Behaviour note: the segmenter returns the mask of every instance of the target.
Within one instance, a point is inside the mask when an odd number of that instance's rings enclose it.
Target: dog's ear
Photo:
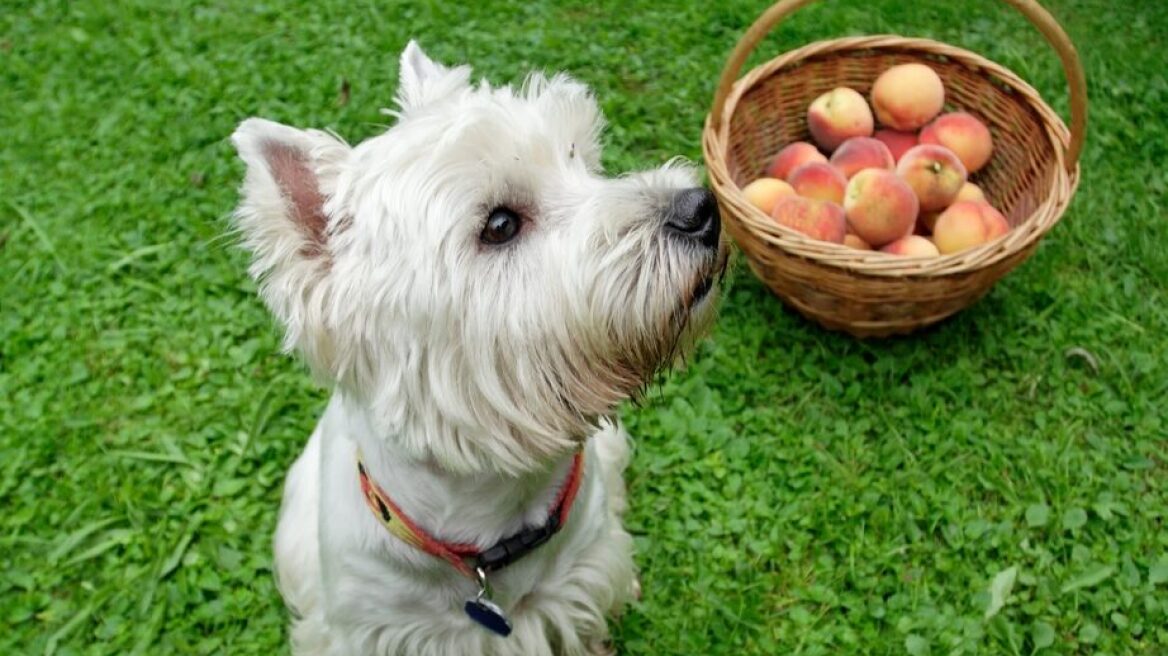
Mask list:
[[[253,118],[242,122],[231,138],[247,168],[240,203],[234,215],[235,225],[253,258],[250,271],[261,284],[261,294],[271,310],[287,327],[286,348],[302,350],[312,367],[322,374],[333,373],[332,350],[324,310],[328,297],[328,275],[331,265],[330,235],[346,222],[328,202],[336,190],[337,178],[351,151],[350,147],[336,137],[321,131],[296,129],[274,122]]]
[[[467,66],[448,68],[430,59],[422,50],[415,40],[411,40],[401,54],[399,69],[399,87],[397,95],[397,103],[403,112],[422,107],[454,93],[468,86],[470,70]]]

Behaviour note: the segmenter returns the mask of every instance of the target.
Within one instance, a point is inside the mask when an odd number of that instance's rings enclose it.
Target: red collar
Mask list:
[[[574,457],[571,469],[553,504],[546,522],[541,526],[527,528],[498,542],[484,551],[471,544],[442,542],[421,528],[396,505],[385,491],[371,480],[359,454],[357,463],[361,488],[367,504],[381,523],[396,537],[432,555],[443,559],[465,576],[473,579],[477,578],[476,569],[488,572],[502,568],[525,555],[547,541],[565,525],[582,480],[584,458],[582,450]]]

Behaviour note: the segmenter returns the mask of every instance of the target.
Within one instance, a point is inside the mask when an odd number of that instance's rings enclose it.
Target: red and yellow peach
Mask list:
[[[934,240],[939,251],[943,254],[953,253],[985,243],[1002,235],[1009,231],[1009,224],[1002,214],[986,203],[974,201],[962,201],[954,204],[939,215],[934,226]]]
[[[780,196],[795,195],[794,189],[786,182],[773,178],[764,177],[753,181],[742,189],[743,194],[749,202],[763,212],[769,215]]]
[[[892,154],[884,143],[870,137],[854,137],[842,143],[831,156],[829,162],[849,179],[862,170],[869,168],[876,168],[890,170],[895,169],[895,162]]]
[[[843,174],[834,167],[826,163],[812,162],[797,168],[789,177],[789,183],[798,195],[809,198],[833,202],[838,204],[842,203],[847,182]]]
[[[951,151],[941,146],[922,144],[911,149],[905,153],[897,165],[896,172],[905,181],[918,197],[921,210],[926,212],[940,210],[950,205],[966,181],[966,170],[957,156]]]
[[[871,92],[872,107],[880,124],[901,131],[911,131],[922,127],[935,117],[943,107],[945,95],[943,83],[937,73],[924,64],[910,63],[891,67],[877,78]]]
[[[843,243],[846,233],[846,221],[843,209],[835,203],[798,196],[786,196],[779,198],[772,211],[771,216],[778,223],[815,239],[837,243]]]
[[[982,122],[970,114],[961,112],[943,114],[924,128],[919,135],[920,143],[944,146],[954,152],[962,162],[968,173],[973,173],[981,169],[990,159],[994,148],[990,131]]]
[[[801,141],[789,144],[779,151],[767,166],[766,176],[786,181],[792,171],[806,163],[815,162],[827,163],[828,159],[811,143]]]
[[[954,202],[965,201],[980,201],[985,202],[986,198],[983,191],[976,184],[967,181],[961,188],[954,199]]]
[[[856,174],[849,182],[845,193],[844,206],[848,224],[856,235],[874,247],[880,247],[907,235],[912,231],[919,209],[919,204],[916,196],[907,184],[890,171],[881,169],[866,169]]]
[[[871,136],[874,126],[872,112],[863,96],[854,90],[846,87],[838,87],[816,98],[811,104],[807,113],[808,127],[815,142],[826,151],[832,151],[849,138],[860,136]]]
[[[934,243],[925,237],[916,235],[911,235],[901,238],[884,246],[880,251],[891,254],[905,256],[922,257],[937,256],[940,254],[938,249]]]

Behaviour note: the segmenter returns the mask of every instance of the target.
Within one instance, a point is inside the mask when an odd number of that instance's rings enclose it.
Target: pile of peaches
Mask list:
[[[806,121],[815,144],[800,141],[786,145],[770,162],[764,176],[743,188],[746,199],[780,224],[817,239],[844,244],[853,248],[911,256],[934,256],[953,253],[990,241],[1011,229],[1005,217],[988,203],[981,189],[966,178],[989,163],[994,147],[989,129],[975,117],[965,112],[942,113],[946,93],[939,75],[926,65],[913,63],[891,67],[878,77],[871,90],[871,107],[859,92],[842,86],[818,97],[809,107]]]

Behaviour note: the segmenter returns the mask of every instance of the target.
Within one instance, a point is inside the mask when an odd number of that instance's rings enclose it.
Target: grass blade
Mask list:
[[[169,244],[155,244],[144,246],[134,250],[110,264],[107,268],[107,272],[114,273],[137,260],[149,255],[159,252],[169,246]]]
[[[136,531],[129,529],[115,529],[108,532],[105,538],[97,543],[93,546],[70,559],[63,564],[65,568],[76,564],[82,562],[96,558],[108,551],[117,547],[122,546],[129,543],[136,533]]]
[[[160,580],[164,579],[177,569],[190,544],[197,533],[200,526],[203,520],[202,514],[199,514],[192,520],[184,534],[176,544],[171,553],[163,563],[159,571],[158,578]]]
[[[65,264],[54,244],[48,235],[31,214],[11,201],[6,201],[6,205],[29,226],[52,256],[61,272],[65,274],[69,274],[70,270]]]
[[[185,455],[135,450],[115,450],[108,452],[108,455],[118,458],[151,462],[159,462],[195,466]]]
[[[70,552],[91,535],[100,530],[116,522],[120,518],[108,518],[92,522],[63,537],[58,546],[51,551],[47,557],[50,562],[55,563]]]

